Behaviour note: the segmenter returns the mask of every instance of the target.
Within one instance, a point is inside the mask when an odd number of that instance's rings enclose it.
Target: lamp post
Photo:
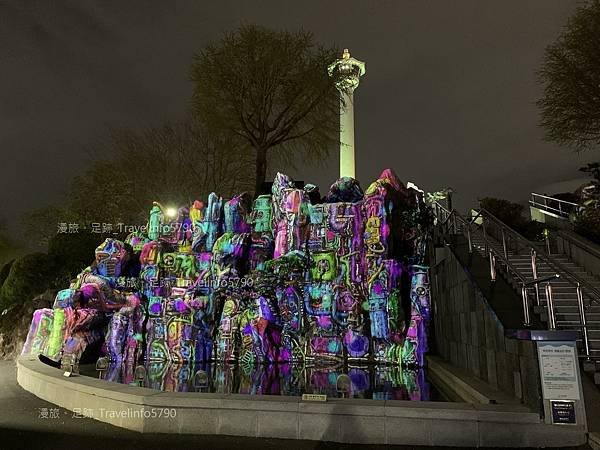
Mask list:
[[[354,133],[354,113],[353,109],[354,105],[353,93],[360,81],[360,76],[365,75],[365,63],[357,60],[351,57],[348,49],[345,48],[341,59],[336,60],[328,66],[328,72],[329,76],[333,77],[335,84],[340,93],[340,177],[350,177],[355,178],[355,156]]]

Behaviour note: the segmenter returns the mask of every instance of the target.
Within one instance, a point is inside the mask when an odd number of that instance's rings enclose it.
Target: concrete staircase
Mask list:
[[[553,268],[541,258],[537,258],[537,278],[544,278],[558,273],[561,277],[549,282],[552,290],[557,328],[562,329],[571,329],[581,331],[581,325],[576,286],[568,278],[567,274]],[[589,298],[583,296],[586,306],[586,316],[590,357],[596,361],[600,361],[600,304],[589,303]],[[588,273],[564,255],[552,255],[553,260],[557,261],[561,266],[596,289],[600,290],[600,280]],[[508,261],[526,281],[534,280],[531,264],[531,254],[524,251],[517,254],[512,251],[507,251]],[[540,314],[542,321],[548,321],[546,293],[545,288],[546,283],[542,283],[539,287],[540,306],[533,309]],[[473,249],[486,258],[485,246],[482,233],[472,233]],[[488,242],[499,254],[503,254],[503,244],[487,235]],[[498,274],[504,276],[511,285],[519,292],[521,288],[520,283],[502,271]],[[580,338],[580,350],[582,355],[584,348]],[[529,288],[533,298],[535,299],[534,288]]]
[[[469,243],[470,254],[476,253],[491,262],[490,254],[486,249],[486,244],[496,260],[496,283],[490,283],[490,289],[493,294],[500,285],[504,288],[500,304],[505,304],[511,288],[520,296],[525,283],[528,300],[535,314],[531,315],[531,321],[537,329],[543,328],[548,319],[546,291],[544,282],[538,284],[539,307],[537,304],[533,279],[531,248],[536,248],[537,254],[536,262],[537,272],[535,278],[542,279],[558,274],[559,278],[551,278],[548,282],[552,288],[552,295],[556,325],[558,329],[575,330],[579,332],[579,354],[585,356],[585,347],[581,338],[582,332],[580,308],[577,287],[579,282],[583,296],[588,335],[589,358],[582,358],[583,368],[582,378],[589,436],[588,445],[593,449],[600,450],[600,279],[588,272],[563,253],[548,255],[534,243],[529,241],[485,210],[474,211],[468,221],[455,211],[450,212],[437,204],[436,217],[442,234],[460,236]],[[477,258],[468,257],[469,265],[471,260],[481,260]],[[510,268],[503,267],[505,259]],[[523,320],[523,311],[517,320]]]

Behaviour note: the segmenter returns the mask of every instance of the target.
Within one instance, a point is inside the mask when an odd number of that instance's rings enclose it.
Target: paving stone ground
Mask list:
[[[104,450],[133,449],[153,450],[158,449],[205,449],[214,450],[237,449],[250,450],[254,449],[269,450],[327,450],[331,449],[354,450],[399,450],[419,447],[373,445],[349,445],[326,442],[250,438],[244,437],[188,435],[143,434],[116,427],[91,419],[74,417],[73,413],[38,398],[21,388],[16,381],[16,364],[12,361],[0,361],[0,450],[22,449],[27,450],[42,449],[46,450],[59,449],[100,449]],[[430,449],[435,447],[420,447]]]

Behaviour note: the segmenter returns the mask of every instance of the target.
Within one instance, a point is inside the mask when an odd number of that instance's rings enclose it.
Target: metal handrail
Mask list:
[[[529,201],[530,204],[540,209],[566,219],[567,219],[572,211],[577,212],[579,205],[575,203],[544,195],[531,192],[531,198]],[[548,200],[557,204],[558,208],[549,205]],[[543,199],[543,202],[536,201],[538,197]],[[561,207],[565,204],[565,208]]]
[[[515,274],[517,278],[524,283],[528,282],[509,261],[505,256],[495,250],[492,246],[487,236],[481,236],[491,252],[497,257]],[[443,224],[447,223],[451,215],[453,215],[461,222],[468,227],[469,231],[472,232],[471,225],[473,222],[468,221],[454,209],[452,212],[449,211],[441,205],[437,204],[437,206],[443,210],[448,216]],[[469,251],[472,252],[471,243],[469,241]]]
[[[507,230],[514,239],[518,242],[525,243],[527,247],[531,249],[532,255],[532,268],[534,279],[537,279],[536,269],[536,258],[539,255],[541,259],[549,265],[551,269],[556,270],[566,276],[566,280],[570,285],[576,289],[580,321],[580,327],[582,331],[582,340],[584,345],[585,353],[583,357],[590,359],[589,340],[586,316],[586,309],[593,303],[599,303],[600,295],[597,289],[585,281],[581,279],[562,264],[554,259],[550,254],[544,254],[542,247],[533,243],[502,222],[498,218],[488,211],[483,208],[479,211],[483,213],[484,219],[487,217],[500,226],[503,233]],[[550,330],[556,330],[556,324],[551,283],[547,282],[545,288],[547,302],[546,307],[548,311],[549,325]],[[583,296],[583,286],[588,292],[589,303],[585,307]],[[539,305],[539,283],[535,283],[537,304]],[[590,297],[590,293],[596,296],[596,298]],[[542,250],[539,254],[536,249]],[[485,229],[485,220],[483,228]]]
[[[495,267],[497,257],[505,264],[506,270],[521,283],[521,293],[524,323],[526,327],[531,326],[530,311],[530,306],[527,288],[531,286],[535,286],[537,304],[540,305],[539,298],[539,283],[546,283],[545,289],[547,302],[546,307],[548,314],[548,325],[550,330],[556,330],[556,320],[551,281],[560,277],[559,272],[547,277],[538,278],[535,270],[537,254],[535,250],[536,246],[486,210],[482,208],[475,218],[483,214],[501,226],[503,242],[503,253],[496,250],[485,233],[485,216],[481,233],[484,243],[486,252],[490,258],[490,270],[492,281],[495,281],[496,272]],[[532,253],[532,274],[534,279],[528,281],[510,262],[507,255],[505,237],[505,230],[507,230],[520,241],[526,242]],[[455,210],[449,211],[437,202],[434,205],[439,216],[442,212],[445,217],[441,224],[448,225],[452,217],[454,218],[453,225],[455,234],[457,232],[456,219],[466,226],[469,250],[472,254],[471,224],[475,221],[467,221]],[[585,351],[584,358],[590,359],[589,341],[586,315],[581,284],[578,280],[576,288],[582,334]],[[563,268],[562,264],[549,261],[550,256],[542,255],[542,259],[548,262],[551,268]],[[563,270],[569,275],[577,279],[579,278],[568,270]]]
[[[531,196],[535,196],[544,198],[548,199],[562,203],[569,204],[575,206],[579,206],[577,203],[571,202],[553,197],[540,194],[532,192],[531,195]]]
[[[553,269],[566,275],[565,279],[575,288],[579,285],[587,290],[590,301],[591,302],[600,304],[600,292],[586,281],[581,279],[562,264],[554,259],[551,255],[547,254],[541,246],[530,241],[510,227],[484,208],[480,208],[480,212],[487,216],[498,225],[509,232],[518,241],[524,242],[525,246],[538,251],[537,255]],[[592,298],[589,294],[593,294],[596,298]]]
[[[496,258],[499,258],[509,272],[520,281],[521,287],[521,295],[523,311],[523,322],[525,327],[531,326],[530,305],[527,288],[532,284],[536,285],[545,280],[534,280],[533,283],[526,280],[504,255],[495,250],[484,232],[481,236],[486,246],[486,252],[488,252],[490,260],[490,273],[492,281],[495,282],[496,276]],[[438,211],[441,211],[446,217],[440,224],[447,225],[453,216],[455,220],[453,223],[455,234],[456,232],[456,219],[466,225],[469,253],[472,253],[472,232],[471,225],[474,221],[468,221],[455,210],[449,211],[437,202],[434,205]]]
[[[572,244],[576,245],[582,249],[586,252],[600,259],[600,250],[591,246],[588,240],[586,243],[586,239],[572,232],[566,232],[563,230],[558,230],[557,232],[558,236]]]
[[[533,285],[537,284],[554,280],[560,278],[560,274],[555,274],[545,277],[541,278],[537,278],[527,282],[526,285],[527,286]]]

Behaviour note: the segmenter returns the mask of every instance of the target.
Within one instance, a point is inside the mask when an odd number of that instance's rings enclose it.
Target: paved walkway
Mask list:
[[[23,449],[30,450],[40,448],[46,450],[71,448],[113,450],[124,448],[129,450],[138,448],[143,450],[162,449],[187,449],[208,448],[212,450],[239,449],[284,450],[333,449],[401,449],[409,447],[350,445],[309,441],[303,441],[221,436],[188,435],[144,434],[119,428],[92,419],[74,417],[73,413],[38,398],[21,388],[16,381],[16,364],[12,361],[0,361],[0,450]]]
[[[22,449],[26,450],[41,449],[45,450],[74,448],[115,450],[123,448],[129,450],[138,448],[143,450],[164,449],[182,449],[189,450],[203,448],[214,450],[237,449],[284,450],[327,450],[331,449],[354,450],[397,450],[417,447],[374,445],[353,445],[310,441],[265,439],[242,437],[193,435],[141,434],[87,418],[79,418],[69,411],[42,400],[22,389],[16,382],[16,364],[12,361],[0,361],[0,449],[5,450]],[[425,449],[430,449],[435,447],[418,447]]]

